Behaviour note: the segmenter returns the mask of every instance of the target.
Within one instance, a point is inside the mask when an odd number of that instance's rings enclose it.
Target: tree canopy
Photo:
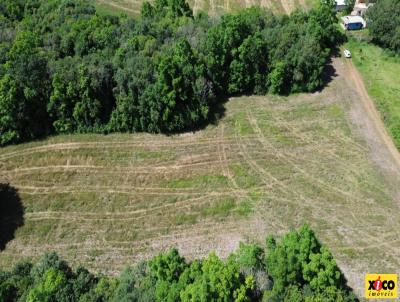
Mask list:
[[[171,133],[195,129],[213,118],[216,109],[228,96],[242,94],[288,93],[314,90],[323,85],[321,75],[330,52],[340,38],[336,17],[328,4],[322,4],[309,12],[295,11],[291,15],[275,16],[270,12],[255,8],[248,9],[236,14],[227,14],[216,20],[204,14],[195,16],[185,0],[157,0],[152,4],[144,2],[138,21],[123,15],[119,17],[100,15],[88,0],[0,0],[0,145],[30,140],[51,134],[95,132],[99,133],[137,131]]]
[[[47,253],[35,264],[26,262],[15,265],[12,270],[0,273],[0,301],[9,301],[124,301],[191,302],[203,301],[214,302],[301,301],[357,301],[356,297],[347,286],[345,279],[328,249],[320,244],[311,229],[305,225],[298,231],[291,231],[279,240],[269,235],[265,245],[247,244],[241,243],[239,249],[230,255],[226,260],[222,260],[213,253],[203,259],[189,262],[175,249],[160,254],[147,261],[125,268],[119,277],[107,277],[103,275],[94,275],[81,266],[74,270],[55,253]]]
[[[379,45],[400,54],[400,2],[396,0],[378,0],[367,12],[368,28],[374,42]]]

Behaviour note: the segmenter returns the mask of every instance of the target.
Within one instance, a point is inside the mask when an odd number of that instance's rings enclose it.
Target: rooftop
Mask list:
[[[363,25],[365,21],[364,20],[361,16],[345,16],[341,18],[343,19],[342,20],[346,23],[363,23]]]

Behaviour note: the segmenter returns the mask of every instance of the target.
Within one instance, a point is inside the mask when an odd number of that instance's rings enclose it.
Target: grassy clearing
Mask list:
[[[122,14],[124,14],[128,15],[132,17],[136,17],[137,15],[130,12],[125,9],[119,8],[111,5],[107,3],[101,2],[95,2],[95,7],[98,14],[103,15],[107,15],[118,16]]]
[[[98,13],[104,15],[112,15],[117,16],[123,14],[127,15],[131,17],[136,17],[140,16],[140,12],[142,1],[122,0],[114,0],[110,1],[106,0],[93,0],[94,5]]]
[[[399,100],[400,94],[400,78],[399,74],[400,68],[400,57],[395,57],[388,54],[381,48],[366,42],[361,42],[353,38],[346,46],[351,50],[353,57],[353,61],[362,75],[369,93],[375,102],[384,122],[396,145],[400,150],[400,104]]]
[[[399,205],[377,169],[370,161],[367,145],[352,134],[352,124],[347,120],[348,100],[354,97],[345,78],[337,76],[322,93],[296,95],[288,97],[248,97],[232,98],[226,105],[226,115],[217,126],[211,125],[202,131],[173,136],[141,134],[81,135],[52,137],[47,140],[0,148],[0,182],[8,182],[18,189],[25,208],[24,225],[17,230],[15,237],[0,255],[0,268],[8,268],[17,261],[27,257],[35,258],[49,250],[55,250],[74,265],[82,264],[94,270],[112,274],[128,263],[148,257],[174,244],[189,258],[202,256],[212,249],[223,257],[235,248],[240,240],[264,241],[265,235],[272,232],[281,234],[306,222],[316,231],[318,236],[331,250],[345,272],[358,272],[361,276],[366,270],[393,271],[400,266],[400,244],[398,240],[400,227]],[[350,283],[355,287],[364,285]]]

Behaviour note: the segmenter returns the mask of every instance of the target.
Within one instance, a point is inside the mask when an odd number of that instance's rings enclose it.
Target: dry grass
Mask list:
[[[242,9],[253,6],[259,6],[270,9],[276,13],[289,13],[298,8],[309,9],[317,3],[319,2],[316,0],[188,0],[188,2],[193,9],[195,14],[202,11],[214,16],[229,12],[236,12]],[[108,12],[113,14],[124,13],[133,16],[137,16],[140,14],[140,10],[143,0],[94,0],[97,8],[104,13]]]
[[[94,270],[109,273],[117,272],[125,265],[154,254],[174,244],[189,258],[206,255],[212,248],[223,257],[233,250],[240,240],[263,241],[266,234],[273,232],[280,234],[305,222],[314,228],[318,236],[332,251],[354,287],[362,289],[363,274],[369,271],[392,272],[399,267],[400,245],[399,237],[400,223],[399,205],[381,171],[371,163],[368,146],[356,133],[348,117],[349,106],[356,96],[345,79],[339,76],[322,93],[297,95],[289,97],[244,97],[231,99],[226,105],[226,115],[217,126],[211,126],[200,132],[169,137],[160,135],[134,134],[57,136],[43,141],[8,147],[0,149],[0,182],[9,182],[18,189],[25,207],[25,224],[16,232],[16,237],[0,255],[0,268],[10,267],[13,263],[26,257],[36,257],[49,250],[56,250],[73,265],[82,264]]]

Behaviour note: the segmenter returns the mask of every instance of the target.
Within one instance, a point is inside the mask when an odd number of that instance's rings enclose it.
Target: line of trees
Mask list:
[[[400,1],[396,0],[378,0],[367,12],[368,27],[371,37],[372,35],[373,42],[398,54],[400,54]]]
[[[268,92],[282,94],[305,91],[312,91],[323,85],[321,75],[329,54],[341,36],[337,26],[337,21],[330,4],[322,4],[309,12],[296,11],[290,15],[274,16],[271,12],[253,8],[237,14],[228,14],[217,20],[209,18],[205,13],[194,17],[191,9],[184,0],[155,0],[154,4],[144,3],[139,21],[123,16],[119,17],[99,15],[87,0],[0,0],[0,144],[14,143],[33,139],[50,134],[94,132],[134,132],[138,131],[171,133],[193,129],[207,122],[214,115],[214,110],[227,96],[241,94],[264,94]]]
[[[319,243],[311,229],[305,225],[298,231],[291,231],[278,242],[272,235],[268,237],[264,246],[241,244],[238,250],[223,261],[212,253],[205,259],[188,262],[174,249],[132,267],[127,267],[118,278],[112,278],[102,275],[94,275],[82,266],[75,271],[54,253],[46,254],[35,264],[25,262],[15,265],[11,271],[0,273],[0,301],[59,301],[119,301],[175,302],[219,301],[223,302],[268,301],[316,301],[357,301],[357,298],[347,286],[346,281],[329,251]]]

